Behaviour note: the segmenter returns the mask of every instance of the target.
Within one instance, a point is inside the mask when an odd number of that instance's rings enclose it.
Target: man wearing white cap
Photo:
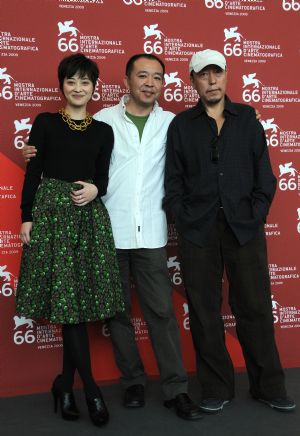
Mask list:
[[[232,103],[226,95],[227,73],[226,59],[220,52],[210,49],[193,54],[189,67],[191,82],[201,98],[196,106],[179,114],[173,119],[168,132],[165,182],[166,194],[164,204],[171,209],[176,224],[181,265],[189,304],[190,324],[197,360],[197,371],[202,391],[201,410],[212,413],[220,411],[234,396],[234,368],[225,344],[224,327],[221,314],[223,272],[225,267],[229,285],[229,302],[236,321],[236,330],[243,352],[248,373],[252,397],[279,411],[290,411],[296,408],[294,401],[287,396],[284,383],[284,376],[275,342],[264,225],[276,188],[276,180],[272,172],[263,128],[256,119],[254,110],[248,105]]]

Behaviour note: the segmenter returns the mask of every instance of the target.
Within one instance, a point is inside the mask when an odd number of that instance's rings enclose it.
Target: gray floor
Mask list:
[[[175,416],[174,412],[167,409],[162,406],[159,383],[155,381],[150,381],[147,390],[147,403],[144,408],[135,410],[128,410],[122,407],[120,400],[121,392],[118,384],[103,386],[102,390],[112,418],[105,428],[98,429],[90,423],[82,391],[76,391],[76,399],[81,412],[81,419],[76,422],[66,422],[53,413],[53,406],[50,394],[43,394],[0,399],[0,430],[2,436],[39,436],[43,435],[60,436],[91,436],[100,434],[104,436],[120,435],[125,436],[193,436],[197,435],[202,436],[300,436],[300,368],[286,370],[287,387],[289,392],[299,405],[299,409],[292,413],[282,413],[273,411],[268,407],[249,398],[247,378],[245,373],[236,375],[236,397],[234,401],[225,407],[222,413],[215,415],[205,415],[203,420],[195,422],[187,422]],[[199,400],[198,387],[195,377],[191,377],[190,386],[190,394],[195,400]]]

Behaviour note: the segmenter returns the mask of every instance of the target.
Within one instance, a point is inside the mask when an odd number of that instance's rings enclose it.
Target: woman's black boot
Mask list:
[[[93,424],[99,427],[104,425],[108,422],[109,418],[109,414],[103,398],[100,390],[99,388],[98,396],[95,398],[90,398],[86,397],[86,400],[89,413],[91,421],[93,422]]]
[[[74,396],[73,392],[67,392],[63,390],[61,381],[61,375],[58,375],[55,379],[53,383],[51,391],[53,395],[54,401],[54,410],[56,414],[59,401],[61,413],[62,418],[66,420],[77,420],[79,417],[79,412],[76,405]]]

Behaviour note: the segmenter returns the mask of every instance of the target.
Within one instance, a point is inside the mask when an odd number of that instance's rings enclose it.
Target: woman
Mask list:
[[[17,295],[17,312],[25,317],[46,319],[50,322],[62,324],[63,344],[63,371],[53,382],[52,391],[56,412],[59,401],[63,419],[74,420],[79,417],[72,390],[76,368],[83,382],[89,412],[92,422],[99,427],[110,419],[100,391],[92,375],[86,322],[105,319],[113,316],[124,308],[113,239],[109,218],[100,197],[106,193],[110,158],[113,146],[113,131],[107,124],[93,120],[86,110],[87,104],[92,96],[99,73],[97,65],[82,54],[75,54],[62,60],[58,68],[59,85],[66,101],[65,108],[56,113],[40,113],[32,126],[29,143],[37,147],[37,156],[27,165],[22,195],[22,221],[20,236],[24,246]]]

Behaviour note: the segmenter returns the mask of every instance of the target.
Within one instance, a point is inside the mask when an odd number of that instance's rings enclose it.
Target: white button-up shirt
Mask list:
[[[156,103],[146,122],[140,142],[138,128],[125,114],[126,108],[125,104],[128,96],[124,96],[118,105],[101,110],[93,116],[97,120],[105,122],[113,128],[114,136],[114,143],[109,172],[109,181],[107,193],[102,199],[109,213],[116,247],[120,249],[159,248],[167,244],[167,225],[165,213],[161,206],[164,195],[164,178],[165,154],[167,130],[174,114],[164,110]]]

